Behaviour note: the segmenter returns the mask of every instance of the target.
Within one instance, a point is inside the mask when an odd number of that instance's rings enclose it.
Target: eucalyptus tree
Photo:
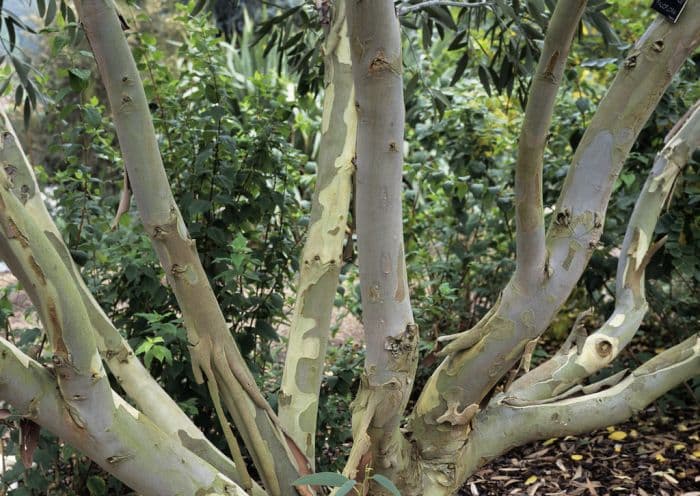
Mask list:
[[[413,318],[403,246],[401,195],[404,114],[400,14],[391,0],[318,3],[326,33],[323,46],[325,87],[318,176],[307,239],[302,253],[298,289],[277,413],[267,404],[232,337],[168,184],[140,76],[112,0],[77,0],[75,5],[105,86],[130,186],[143,223],[179,305],[187,332],[195,379],[208,388],[229,447],[229,458],[207,440],[139,362],[130,347],[88,291],[42,199],[34,173],[6,117],[0,154],[0,254],[29,293],[50,341],[52,367],[43,366],[0,337],[0,396],[20,415],[43,426],[77,448],[141,494],[221,494],[282,495],[319,493],[318,487],[294,481],[312,472],[318,395],[353,183],[353,172],[366,356],[352,416],[353,445],[343,472],[346,480],[364,482],[373,495],[391,491],[390,479],[404,495],[453,495],[478,467],[515,446],[537,439],[581,433],[624,420],[670,389],[700,372],[700,341],[697,334],[659,354],[631,372],[622,372],[600,382],[587,383],[587,378],[612,362],[635,335],[646,312],[644,269],[664,240],[653,238],[654,226],[679,174],[700,144],[700,105],[695,104],[667,137],[636,203],[619,253],[615,310],[600,328],[588,336],[576,325],[559,352],[531,371],[530,358],[536,343],[576,285],[599,242],[612,189],[635,139],[679,68],[700,42],[700,0],[689,0],[677,24],[658,17],[629,52],[577,148],[548,226],[545,219],[541,185],[547,136],[568,54],[586,7],[586,0],[560,0],[553,10],[529,92],[516,158],[516,270],[495,305],[471,330],[443,337],[442,359],[410,411],[406,411],[418,364],[418,329]],[[128,403],[111,388],[105,364],[128,397]],[[250,475],[239,439],[252,459],[259,482]]]

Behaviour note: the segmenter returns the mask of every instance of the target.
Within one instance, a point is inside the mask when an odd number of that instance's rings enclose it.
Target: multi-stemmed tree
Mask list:
[[[413,319],[404,257],[401,208],[404,117],[401,42],[397,12],[392,0],[365,0],[319,4],[328,20],[324,46],[325,89],[317,181],[307,238],[301,257],[299,282],[277,414],[262,396],[233,339],[168,184],[141,79],[111,0],[76,0],[75,5],[107,92],[130,186],[143,223],[178,302],[187,332],[195,378],[207,385],[230,450],[230,459],[215,448],[151,377],[88,290],[42,200],[35,176],[6,117],[0,159],[0,253],[31,297],[51,344],[52,364],[43,366],[0,338],[0,397],[22,415],[61,437],[138,492],[147,495],[194,494],[313,495],[320,488],[293,482],[313,471],[319,390],[353,182],[353,173],[366,357],[352,415],[353,444],[343,475],[358,482],[375,473],[390,479],[403,494],[446,495],[455,493],[478,467],[513,447],[537,439],[584,432],[624,420],[679,383],[700,373],[700,341],[697,334],[634,369],[588,385],[586,379],[612,362],[635,334],[646,312],[644,269],[664,239],[653,239],[656,221],[676,178],[700,143],[700,106],[695,105],[668,135],[634,208],[619,254],[615,309],[603,326],[588,336],[577,324],[558,353],[531,371],[529,365],[534,345],[573,290],[599,241],[613,185],[636,138],[676,72],[700,42],[700,0],[690,0],[676,25],[659,16],[629,53],[578,146],[550,222],[546,227],[542,194],[543,159],[555,98],[586,0],[560,0],[553,11],[530,90],[517,153],[515,176],[516,270],[493,308],[470,330],[443,338],[442,359],[410,413],[406,411],[417,367],[419,333]],[[261,482],[252,480],[237,441],[242,440]],[[129,403],[111,390],[105,363],[130,399]],[[386,485],[371,483],[372,495],[388,491]]]

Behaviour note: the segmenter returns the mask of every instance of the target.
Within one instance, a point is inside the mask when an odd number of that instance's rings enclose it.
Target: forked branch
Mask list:
[[[447,426],[437,421],[449,410],[464,411],[471,405],[478,404],[519,360],[528,342],[537,337],[546,329],[579,280],[602,233],[605,214],[615,180],[639,132],[658,102],[674,75],[700,42],[700,0],[689,0],[683,15],[675,25],[659,17],[653,22],[639,42],[632,48],[584,135],[576,152],[545,239],[546,253],[546,276],[539,285],[520,285],[515,278],[509,282],[487,324],[489,328],[476,346],[469,349],[452,348],[449,355],[430,378],[416,405],[413,427],[418,437],[427,438],[421,449],[432,456],[454,452],[455,444],[465,441],[464,428]],[[423,432],[433,432],[440,424],[439,435],[427,436]]]
[[[565,391],[611,363],[631,340],[637,331],[648,308],[644,288],[644,269],[659,244],[653,242],[654,230],[663,207],[669,199],[673,185],[693,153],[700,145],[700,101],[683,116],[680,128],[672,130],[670,138],[656,158],[651,172],[636,202],[620,252],[617,274],[615,309],[602,327],[575,346],[562,350],[549,360],[516,381],[508,392],[509,396],[524,400],[544,399]]]
[[[530,89],[518,146],[518,153],[515,176],[516,270],[515,279],[519,285],[539,284],[545,276],[545,233],[542,188],[542,179],[544,155],[556,97],[563,75],[571,45],[588,0],[558,2],[550,20],[539,61]]]
[[[504,394],[494,398],[486,409],[475,418],[469,442],[457,459],[456,480],[463,481],[480,466],[514,447],[537,440],[585,433],[624,421],[676,386],[700,374],[700,337],[697,333],[685,341],[661,353],[639,367],[612,387],[593,393],[549,403],[529,406],[513,406],[506,403]]]
[[[10,171],[14,190],[23,195],[23,207],[27,214],[45,234],[70,274],[88,314],[98,351],[121,386],[138,407],[166,433],[181,441],[184,447],[195,453],[234,481],[240,481],[239,474],[234,464],[210,442],[152,377],[134,354],[130,346],[113,325],[85,284],[56,226],[48,212],[42,199],[36,178],[7,115],[0,110],[0,131],[2,135],[0,158],[3,167]],[[31,272],[26,273],[17,265],[13,270],[24,288],[38,301]],[[261,496],[265,493],[255,484],[251,492]],[[43,304],[35,303],[40,312]]]

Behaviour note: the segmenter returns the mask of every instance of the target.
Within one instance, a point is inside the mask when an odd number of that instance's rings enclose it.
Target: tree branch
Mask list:
[[[398,19],[392,0],[354,3],[347,13],[358,119],[357,144],[356,211],[360,279],[366,347],[366,359],[360,389],[353,404],[353,436],[355,440],[344,472],[349,478],[364,477],[364,469],[368,464],[390,478],[405,467],[409,447],[398,430],[409,398],[417,364],[419,331],[413,321],[404,256],[402,205],[402,174],[405,113],[403,95],[401,40]]]
[[[549,360],[516,381],[507,394],[522,400],[545,399],[566,390],[611,363],[631,340],[637,331],[648,308],[644,288],[644,270],[656,245],[652,243],[653,233],[659,216],[671,193],[673,184],[686,165],[694,151],[700,147],[700,101],[681,118],[682,126],[672,131],[673,135],[656,158],[651,172],[636,202],[621,249],[617,269],[616,302],[615,310],[602,327],[586,338],[581,346],[561,351]]]
[[[456,481],[461,483],[480,466],[515,447],[537,440],[563,436],[580,434],[625,421],[674,387],[700,374],[700,337],[697,333],[685,341],[659,354],[635,370],[626,378],[607,389],[583,396],[565,399],[551,403],[528,406],[513,406],[508,404],[504,395],[495,398],[486,409],[476,417],[469,441],[464,450],[457,458]]]
[[[23,275],[25,281],[29,282],[27,289],[47,333],[53,354],[52,359],[61,395],[77,423],[89,423],[96,429],[106,428],[109,424],[109,412],[112,408],[111,389],[96,347],[86,310],[68,272],[47,237],[23,206],[30,196],[39,194],[25,189],[21,177],[13,177],[17,170],[8,164],[0,170],[0,255],[15,273]],[[12,165],[12,157],[7,157],[17,149],[8,145],[13,139],[6,133],[3,148],[0,154],[0,161]]]
[[[444,421],[437,433],[435,427],[448,409],[465,412],[470,405],[478,405],[488,392],[519,359],[527,343],[544,332],[577,283],[601,235],[604,219],[613,184],[638,134],[680,66],[700,42],[700,0],[689,0],[684,14],[676,25],[658,17],[630,52],[586,132],[576,152],[553,219],[546,237],[547,255],[546,266],[548,278],[538,287],[521,287],[513,278],[504,290],[496,309],[489,317],[488,330],[477,346],[469,349],[450,348],[449,355],[431,376],[416,405],[413,427],[416,435],[427,438],[421,449],[431,456],[453,453],[466,439],[461,428],[445,428]]]
[[[32,193],[27,195],[24,207],[28,215],[46,235],[69,272],[87,310],[98,351],[121,386],[140,409],[166,433],[181,441],[183,445],[211,464],[228,477],[235,481],[241,481],[236,466],[208,440],[173,400],[152,377],[135,356],[131,348],[104,312],[88,289],[42,199],[33,169],[30,165],[7,115],[0,109],[0,130],[2,134],[2,149],[0,153],[3,163],[13,171],[13,189]],[[19,267],[14,267],[13,272],[30,294],[38,309],[42,308],[38,295],[34,294],[32,279]],[[266,493],[255,483],[251,494],[261,496]]]
[[[450,6],[462,8],[474,8],[492,5],[493,2],[487,1],[486,0],[477,2],[465,2],[445,0],[429,0],[415,4],[402,4],[397,7],[397,14],[400,16],[407,14],[411,12],[437,6]]]
[[[6,340],[0,337],[0,398],[10,403],[19,414],[34,421],[80,450],[104,469],[138,492],[147,496],[156,496],[164,494],[208,494],[226,496],[246,496],[246,492],[162,431],[145,416],[136,411],[116,395],[103,405],[106,424],[97,426],[86,419],[82,419],[71,405],[57,390],[54,377],[46,368],[28,357]],[[154,450],[158,452],[158,457],[153,456]]]
[[[308,470],[306,458],[296,445],[283,431],[276,416],[258,389],[232,337],[197,253],[172,194],[162,162],[143,86],[135,63],[111,0],[83,0],[76,3],[86,35],[90,43],[107,92],[126,168],[141,217],[181,309],[189,340],[194,374],[197,381],[219,381],[218,390],[245,442],[267,490],[273,495],[296,494],[291,483]],[[234,398],[225,398],[226,394],[236,394]]]
[[[518,146],[518,155],[515,174],[516,266],[515,278],[520,285],[539,284],[547,275],[545,271],[545,234],[542,189],[542,177],[544,153],[556,97],[562,78],[571,45],[587,3],[587,0],[578,0],[574,2],[558,2],[550,20],[539,61],[530,89]]]

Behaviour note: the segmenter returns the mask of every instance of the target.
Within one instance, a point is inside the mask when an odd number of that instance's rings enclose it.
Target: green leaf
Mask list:
[[[350,491],[352,491],[356,484],[357,483],[353,480],[347,480],[342,486],[341,485],[337,491],[336,490],[335,496],[343,496],[347,495]]]
[[[88,80],[90,77],[91,71],[86,69],[75,68],[71,68],[70,70],[69,68],[69,73],[82,80]]]
[[[90,495],[93,496],[103,496],[107,494],[107,489],[105,481],[101,478],[97,476],[90,476],[87,481],[86,485]]]
[[[164,361],[169,364],[172,364],[172,354],[170,350],[163,346],[157,345],[152,347],[150,351],[154,358],[155,358],[161,363]]]
[[[397,496],[401,496],[401,493],[391,480],[380,474],[375,474],[371,476],[372,481],[373,480],[389,491],[392,495]]]
[[[149,351],[153,345],[153,343],[147,340],[147,341],[142,342],[140,346],[135,350],[135,354],[138,355],[142,354]]]
[[[45,19],[45,25],[50,25],[53,21],[56,15],[57,9],[56,0],[50,0],[47,9],[47,11]]]
[[[342,487],[349,482],[356,483],[341,474],[333,472],[321,472],[319,473],[313,474],[302,477],[294,481],[292,485],[318,485],[334,487]]]

